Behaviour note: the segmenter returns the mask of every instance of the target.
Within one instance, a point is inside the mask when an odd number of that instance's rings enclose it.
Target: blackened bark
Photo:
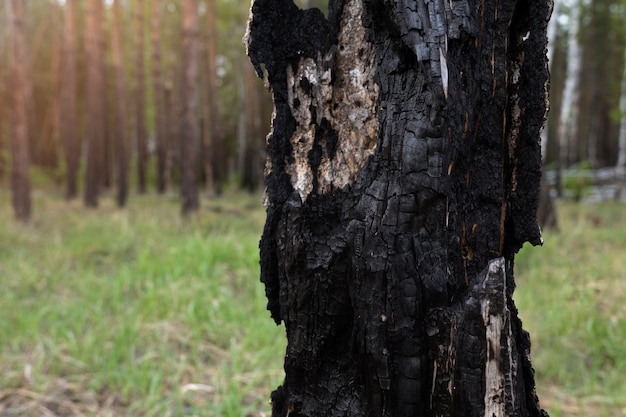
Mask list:
[[[267,220],[261,243],[261,274],[274,320],[285,323],[288,341],[284,384],[272,394],[273,416],[541,416],[529,359],[530,339],[522,329],[512,297],[514,255],[524,242],[542,242],[536,220],[541,165],[539,134],[545,118],[547,74],[545,51],[549,1],[445,1],[331,0],[328,19],[317,9],[300,10],[290,0],[255,0],[246,37],[250,58],[259,75],[269,77],[276,111],[267,149]]]

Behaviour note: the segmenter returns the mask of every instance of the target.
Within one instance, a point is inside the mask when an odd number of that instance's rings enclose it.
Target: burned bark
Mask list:
[[[522,329],[512,297],[514,255],[524,242],[542,242],[536,221],[541,161],[539,134],[545,119],[547,75],[545,52],[549,1],[444,1],[331,0],[327,19],[318,9],[301,10],[289,0],[254,0],[246,40],[252,64],[272,87],[275,115],[267,147],[267,220],[261,242],[261,273],[273,318],[286,326],[285,383],[272,394],[273,416],[543,416],[535,395],[529,337]]]

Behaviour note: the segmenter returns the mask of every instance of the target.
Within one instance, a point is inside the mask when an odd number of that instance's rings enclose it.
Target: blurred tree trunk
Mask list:
[[[144,0],[135,0],[135,33],[136,81],[135,98],[137,154],[138,184],[140,194],[146,193],[146,173],[148,156],[145,111],[145,84],[144,43]]]
[[[285,323],[288,344],[285,359],[285,382],[272,395],[273,417],[300,416],[470,416],[547,416],[538,404],[529,356],[530,340],[522,328],[512,296],[514,255],[526,240],[534,244],[542,242],[536,218],[539,193],[541,158],[539,135],[545,116],[547,94],[546,29],[551,3],[547,0],[416,2],[377,0],[335,0],[330,3],[328,21],[317,9],[299,10],[291,0],[254,0],[247,37],[248,53],[259,75],[267,73],[276,108],[272,133],[268,139],[267,219],[261,243],[261,273],[273,318]]]
[[[103,7],[102,0],[88,0],[86,4],[86,24],[85,47],[86,59],[88,63],[86,74],[86,107],[87,111],[85,129],[86,142],[88,147],[84,201],[87,207],[97,207],[102,178],[102,170],[105,135],[104,110],[104,89],[103,34],[102,24],[103,20]]]
[[[620,109],[620,123],[618,155],[616,166],[619,175],[623,175],[626,174],[626,50],[625,48],[623,73],[621,86]]]
[[[215,0],[206,0],[207,26],[207,43],[205,48],[207,55],[208,72],[205,77],[207,82],[206,90],[207,96],[207,103],[203,106],[204,110],[203,141],[203,159],[206,188],[206,192],[210,196],[215,193],[214,175],[215,145],[218,139],[219,133],[219,105],[218,84],[217,61],[217,37],[216,14]]]
[[[579,102],[578,97],[582,56],[579,43],[580,5],[580,0],[574,0],[571,5],[570,13],[569,17],[570,21],[568,37],[567,62],[566,78],[564,89],[562,94],[561,109],[558,128],[559,152],[558,193],[562,194],[562,181],[563,173],[572,163],[575,159],[577,154],[576,150],[577,148],[576,139],[578,136],[577,130],[578,124]]]
[[[113,7],[112,48],[113,56],[113,65],[115,70],[116,84],[117,107],[116,118],[115,147],[114,152],[117,170],[116,174],[117,184],[117,206],[124,207],[126,203],[128,192],[128,155],[127,120],[128,109],[127,108],[127,96],[126,83],[123,64],[121,44],[121,33],[122,21],[120,7],[120,0],[114,0]]]
[[[11,85],[12,97],[13,128],[12,133],[11,148],[12,152],[11,177],[12,200],[15,218],[21,222],[29,222],[31,217],[31,204],[29,171],[29,149],[27,96],[30,89],[27,85],[30,81],[27,64],[28,56],[28,44],[26,38],[26,0],[12,0],[10,5],[12,16],[12,35],[11,55],[12,81]]]
[[[167,186],[167,150],[168,144],[166,131],[167,127],[166,122],[164,89],[162,73],[161,40],[161,35],[162,15],[164,4],[162,0],[154,0],[151,2],[152,8],[152,70],[153,94],[155,114],[155,132],[157,164],[157,189],[159,193],[165,193]]]
[[[199,128],[198,121],[198,69],[199,30],[198,7],[198,0],[187,0],[182,3],[183,37],[183,69],[184,73],[183,88],[181,146],[181,163],[182,177],[181,190],[183,203],[182,208],[183,216],[199,209],[199,201],[197,180]]]

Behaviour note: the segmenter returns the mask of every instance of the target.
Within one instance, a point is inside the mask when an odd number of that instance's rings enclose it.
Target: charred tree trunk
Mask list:
[[[266,74],[274,95],[275,115],[267,150],[267,220],[261,242],[261,273],[273,318],[286,326],[285,383],[272,394],[273,416],[546,416],[538,406],[529,356],[530,338],[522,329],[512,297],[514,253],[526,242],[542,242],[536,220],[541,162],[539,135],[545,116],[548,74],[546,63],[546,29],[550,8],[549,0],[465,0],[447,1],[331,0],[328,19],[317,9],[299,10],[291,0],[254,0],[246,39],[249,55],[259,75]]]
[[[120,208],[125,206],[128,194],[128,152],[127,145],[128,141],[127,136],[127,94],[125,76],[123,67],[121,35],[121,29],[122,25],[121,21],[120,0],[115,0],[113,4],[113,20],[112,41],[113,63],[115,70],[117,101],[115,144],[115,149],[114,156],[116,163],[117,196],[116,197],[117,204]]]
[[[87,147],[87,160],[84,202],[87,207],[97,207],[99,194],[102,180],[104,145],[105,147],[104,91],[103,32],[102,24],[103,18],[103,7],[102,0],[89,0],[86,4],[86,27],[85,46],[88,65],[86,77],[86,104],[87,110],[85,131]]]
[[[27,108],[29,87],[28,86],[29,78],[26,68],[26,63],[28,58],[25,21],[26,15],[26,2],[22,0],[12,0],[10,5],[12,22],[11,65],[12,71],[12,111],[13,115],[12,126],[11,153],[11,179],[12,203],[16,220],[27,223],[31,217],[31,204],[29,170],[28,110]]]
[[[181,187],[182,201],[183,199],[182,210],[183,216],[199,209],[199,201],[197,180],[199,127],[197,111],[198,107],[197,74],[198,62],[198,37],[199,33],[198,12],[198,0],[188,0],[182,3],[183,35],[183,102],[181,137],[181,174],[182,180]]]

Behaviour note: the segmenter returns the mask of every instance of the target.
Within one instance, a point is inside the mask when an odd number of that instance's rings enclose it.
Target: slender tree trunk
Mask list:
[[[16,220],[26,223],[30,221],[31,215],[31,204],[29,171],[29,149],[27,96],[30,89],[27,85],[30,79],[27,71],[28,49],[28,44],[26,40],[26,10],[27,0],[12,0],[10,5],[12,14],[12,52],[11,56],[12,78],[11,88],[13,100],[12,101],[13,123],[11,146],[12,154],[11,175],[12,203]]]
[[[135,13],[136,18],[135,22],[136,44],[136,84],[135,97],[137,153],[138,157],[137,166],[139,194],[146,193],[146,173],[148,156],[147,143],[147,136],[145,114],[145,75],[144,52],[144,0],[135,0],[134,4],[136,8]]]
[[[155,136],[157,151],[157,192],[164,193],[167,187],[167,150],[168,144],[166,131],[167,127],[166,122],[164,89],[162,73],[161,38],[162,13],[164,4],[161,0],[155,0],[151,2],[152,8],[152,75],[155,116]]]
[[[113,7],[113,20],[112,41],[113,63],[115,71],[116,81],[117,104],[115,142],[115,157],[117,170],[116,174],[117,184],[117,206],[124,207],[126,203],[128,192],[128,154],[127,121],[127,96],[126,83],[123,65],[121,42],[121,26],[122,28],[120,5],[120,0],[114,0]]]
[[[558,131],[559,147],[559,182],[558,187],[561,194],[563,171],[569,167],[572,161],[572,157],[577,146],[574,142],[577,138],[578,116],[578,94],[580,77],[581,61],[582,55],[580,51],[578,35],[580,19],[580,0],[573,0],[570,12],[570,23],[568,37],[568,45],[566,78],[561,105],[561,111],[559,117]]]
[[[181,156],[182,182],[181,187],[183,203],[182,208],[183,216],[199,209],[199,201],[197,180],[199,128],[198,121],[198,74],[197,70],[198,66],[199,27],[198,16],[198,0],[187,0],[182,3],[183,33],[183,67],[184,71],[183,90],[183,103],[181,141]]]
[[[85,46],[88,65],[86,76],[86,105],[87,109],[85,131],[87,147],[87,160],[84,202],[87,207],[97,207],[99,194],[102,180],[104,144],[105,136],[104,109],[104,67],[102,46],[103,42],[103,30],[102,26],[103,16],[103,7],[102,0],[88,0],[86,4],[86,27]]]
[[[616,166],[618,174],[622,175],[626,174],[626,51],[625,49],[624,60],[624,66],[621,86],[620,109],[621,115],[620,120],[620,124],[618,152],[618,157]]]
[[[545,50],[550,1],[431,1],[331,0],[328,21],[317,9],[299,10],[291,0],[254,0],[247,38],[248,53],[259,75],[267,71],[276,109],[268,144],[267,181],[267,220],[261,243],[261,273],[273,318],[286,324],[285,382],[272,395],[273,417],[320,416],[546,416],[538,406],[529,356],[530,339],[522,329],[512,297],[514,255],[524,242],[541,243],[536,221],[541,163],[539,136],[545,116],[548,76]]]
[[[67,0],[64,8],[63,55],[61,77],[61,102],[60,100],[62,122],[60,127],[66,168],[66,188],[65,193],[66,199],[70,200],[78,197],[78,175],[81,151],[81,145],[80,126],[76,117],[77,109],[76,100],[77,100],[76,37],[77,0]]]
[[[203,145],[204,149],[203,156],[206,191],[209,196],[215,194],[214,165],[215,156],[214,152],[219,130],[219,107],[217,61],[217,37],[216,14],[215,0],[206,0],[207,14],[208,35],[206,48],[207,52],[208,74],[206,75],[207,83],[207,93],[208,99],[205,107],[205,120],[203,137],[204,141]]]

